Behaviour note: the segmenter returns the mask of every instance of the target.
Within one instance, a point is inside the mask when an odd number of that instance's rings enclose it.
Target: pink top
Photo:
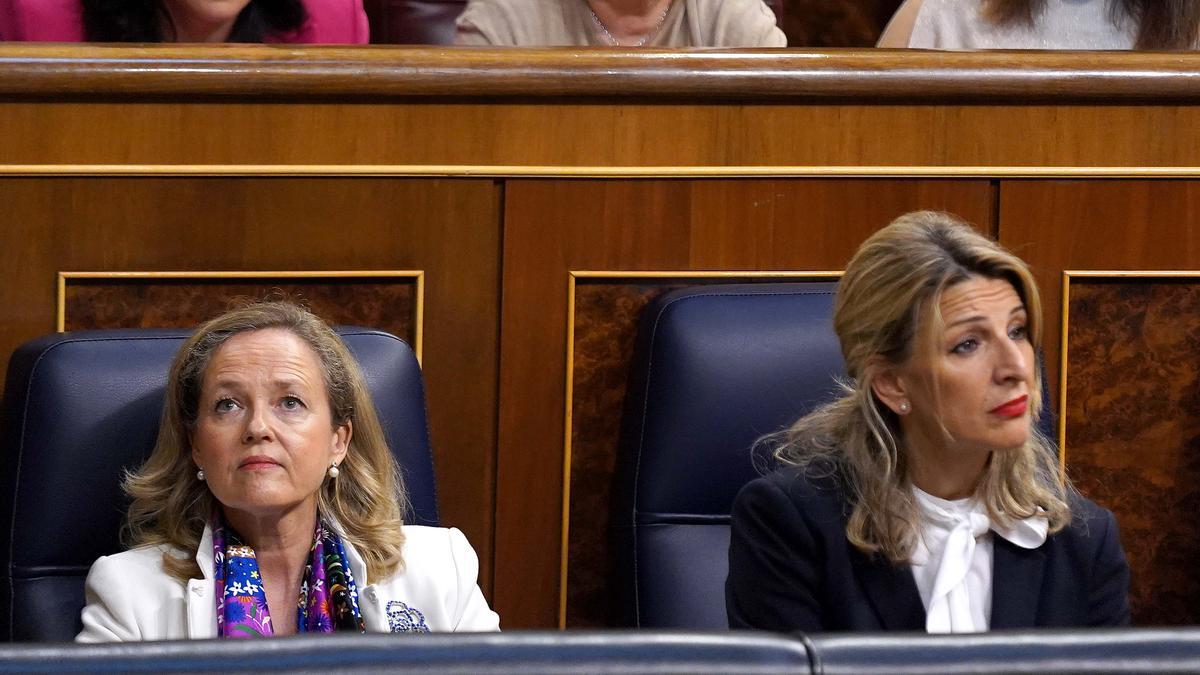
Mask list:
[[[85,37],[80,0],[0,0],[0,41],[75,42],[85,42]],[[309,17],[306,23],[297,30],[281,34],[268,34],[264,41],[268,43],[312,44],[366,44],[369,40],[368,22],[361,0],[302,0]]]

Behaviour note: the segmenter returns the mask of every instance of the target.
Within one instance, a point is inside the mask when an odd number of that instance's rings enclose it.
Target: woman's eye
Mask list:
[[[978,346],[977,340],[973,338],[968,338],[961,341],[954,346],[951,351],[956,354],[967,354],[973,352]]]
[[[297,410],[303,407],[303,403],[299,398],[292,396],[282,398],[281,405],[285,410]]]
[[[1028,332],[1027,326],[1023,325],[1012,327],[1009,332],[1010,339],[1017,340],[1022,340],[1027,338]]]
[[[237,402],[230,398],[224,398],[217,401],[214,408],[217,412],[228,412],[234,410],[237,406]]]

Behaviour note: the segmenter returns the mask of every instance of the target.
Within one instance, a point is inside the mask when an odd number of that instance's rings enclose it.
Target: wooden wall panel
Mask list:
[[[1195,474],[1196,455],[1189,387],[1195,378],[1188,347],[1170,344],[1194,333],[1195,312],[1180,309],[1188,304],[1187,288],[1128,280],[1124,283],[1086,283],[1072,291],[1066,406],[1062,408],[1067,470],[1085,493],[1116,514],[1134,573],[1132,591],[1136,622],[1174,625],[1196,619],[1190,608],[1198,592],[1189,579],[1196,562],[1187,524],[1176,522],[1194,498],[1187,477]],[[1046,320],[1046,363],[1052,389],[1057,392],[1061,367],[1063,271],[1068,270],[1200,270],[1200,180],[1075,180],[1071,181],[1002,181],[1000,187],[1000,240],[1031,264],[1043,295]]]
[[[1195,278],[1183,279],[1073,277],[1070,287],[1065,413],[1067,466],[1082,492],[1115,512],[1132,574],[1131,601],[1134,625],[1193,625],[1200,622],[1200,581],[1194,572],[1200,556],[1200,525],[1193,516],[1200,505],[1200,355],[1200,271]]]
[[[1062,275],[1063,270],[1200,270],[1200,180],[1092,180],[1005,180],[1000,183],[999,240],[1030,264],[1039,284],[1045,311],[1045,336],[1046,368],[1053,393],[1058,389]]]
[[[511,629],[558,626],[564,428],[568,279],[570,270],[839,270],[864,238],[899,214],[919,207],[952,210],[993,232],[994,191],[989,181],[911,180],[796,180],[509,181],[506,188],[499,436],[497,491],[495,606]]]
[[[238,102],[181,103],[161,102],[66,102],[61,104],[0,101],[0,164],[206,164],[467,165],[592,167],[771,166],[1196,166],[1194,149],[1173,139],[1188,138],[1200,124],[1200,108],[1180,105],[946,106],[864,103],[836,105],[627,103],[483,103],[441,102],[272,105]],[[221,119],[220,133],[196,133],[215,119]],[[1122,129],[1121,134],[1097,134],[1096,129]]]
[[[5,358],[22,341],[55,330],[55,278],[58,271],[351,270],[415,269],[425,271],[424,370],[443,521],[461,527],[480,554],[484,587],[490,587],[498,336],[499,227],[498,188],[492,181],[358,178],[91,178],[0,178],[0,264],[5,280],[0,286],[0,354]]]
[[[403,339],[415,350],[419,350],[418,287],[416,274],[392,277],[349,277],[337,279],[328,277],[294,278],[269,277],[257,278],[235,277],[236,272],[219,278],[175,277],[167,278],[150,276],[145,278],[108,277],[68,278],[64,284],[63,329],[67,331],[115,328],[191,328],[241,302],[253,300],[286,300],[301,303],[329,323],[372,327],[389,332]]]

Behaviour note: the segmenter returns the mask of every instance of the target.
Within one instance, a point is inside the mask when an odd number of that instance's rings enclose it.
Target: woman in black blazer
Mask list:
[[[726,597],[731,627],[782,631],[921,630],[941,633],[1041,626],[1108,626],[1129,624],[1128,569],[1112,514],[1079,495],[1061,475],[1053,446],[1034,430],[1042,393],[1035,355],[1041,340],[1041,306],[1036,286],[1026,264],[951,215],[921,211],[903,216],[867,240],[848,265],[839,289],[834,318],[848,373],[844,396],[804,417],[783,434],[775,454],[787,467],[748,484],[735,499]]]

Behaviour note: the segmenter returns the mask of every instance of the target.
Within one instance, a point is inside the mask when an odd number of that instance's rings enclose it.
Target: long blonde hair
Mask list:
[[[164,406],[155,448],[140,470],[127,474],[122,487],[132,499],[127,516],[127,539],[131,545],[166,545],[162,563],[169,574],[184,581],[200,573],[191,553],[196,550],[217,501],[202,480],[196,480],[190,438],[198,419],[198,407],[205,370],[216,351],[235,334],[272,328],[286,329],[309,345],[320,360],[335,428],[352,422],[353,433],[337,479],[325,481],[318,494],[318,511],[338,523],[343,537],[357,548],[366,562],[370,579],[381,580],[402,567],[402,510],[406,500],[402,479],[381,427],[361,370],[341,339],[323,321],[305,309],[288,302],[260,302],[234,309],[205,323],[180,347],[169,369]]]
[[[848,541],[866,553],[880,553],[897,564],[911,559],[920,523],[897,415],[876,399],[871,386],[882,365],[904,365],[918,350],[933,349],[931,327],[940,325],[939,300],[946,289],[973,276],[1008,280],[1026,305],[1029,338],[1036,351],[1041,345],[1041,303],[1033,277],[1024,262],[950,214],[923,211],[905,214],[871,236],[852,258],[838,287],[834,321],[849,379],[843,383],[844,396],[800,419],[782,435],[775,453],[780,461],[816,469],[823,465],[843,477],[854,505],[847,526]],[[1021,448],[992,454],[976,492],[994,522],[1005,524],[1043,511],[1055,533],[1071,520],[1066,496],[1070,486],[1061,480],[1053,445],[1036,431],[1035,422],[1041,411],[1041,369],[1036,369],[1028,400],[1032,416],[1030,437]]]

